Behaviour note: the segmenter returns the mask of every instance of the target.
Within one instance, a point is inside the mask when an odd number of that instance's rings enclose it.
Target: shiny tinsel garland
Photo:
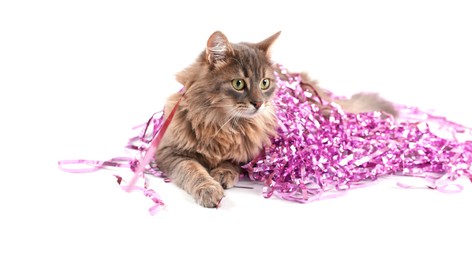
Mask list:
[[[328,115],[310,100],[315,96],[312,90],[304,88],[299,74],[291,74],[282,69],[285,80],[278,78],[279,90],[274,102],[279,123],[278,136],[272,140],[272,145],[266,148],[263,155],[244,166],[251,179],[265,183],[264,195],[269,198],[273,193],[284,199],[300,202],[306,202],[318,199],[328,191],[344,191],[353,187],[365,184],[387,175],[396,175],[420,177],[426,179],[426,185],[430,188],[447,191],[448,186],[462,187],[453,183],[461,176],[466,176],[471,179],[472,141],[461,142],[457,140],[442,138],[433,133],[428,123],[437,123],[453,134],[467,131],[470,137],[470,130],[456,123],[423,112],[416,108],[398,107],[405,116],[397,119],[374,112],[355,114],[345,112],[334,103],[325,105],[331,109]],[[422,121],[406,120],[412,118],[426,118]]]
[[[243,166],[244,172],[250,179],[264,184],[264,197],[275,195],[283,199],[304,203],[330,196],[335,196],[343,191],[370,183],[383,176],[394,175],[419,177],[424,179],[427,187],[444,191],[453,186],[462,189],[459,184],[453,183],[462,175],[471,180],[472,150],[471,129],[446,119],[422,111],[417,108],[397,106],[402,112],[399,118],[394,119],[377,112],[354,114],[345,112],[335,103],[324,104],[315,91],[302,82],[300,74],[288,72],[281,66],[277,81],[279,89],[273,101],[279,123],[278,136],[272,139],[272,145],[268,147],[253,161]],[[135,174],[133,179],[125,184],[121,176],[115,175],[124,190],[139,190],[152,199],[154,206],[150,208],[151,214],[155,214],[164,204],[156,192],[148,187],[144,172],[159,176],[164,176],[151,159],[172,117],[164,121],[161,113],[156,113],[144,126],[139,136],[131,138],[127,147],[137,153],[136,158],[115,158],[108,161],[82,160],[59,160],[59,166],[62,170],[70,172],[89,172],[108,167],[125,167],[131,169]],[[429,124],[441,125],[442,130],[451,134],[451,138],[440,137],[434,133]],[[72,169],[65,166],[73,164],[88,164],[91,168],[85,169]],[[468,141],[460,141],[452,137],[461,134],[466,135]],[[145,180],[141,186],[136,184],[138,178]],[[323,112],[320,109],[319,103],[323,103]]]

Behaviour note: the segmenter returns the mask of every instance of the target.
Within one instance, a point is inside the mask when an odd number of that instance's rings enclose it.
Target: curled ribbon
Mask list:
[[[88,173],[100,170],[109,167],[128,168],[132,170],[134,174],[128,185],[122,185],[122,176],[115,175],[121,188],[127,192],[133,191],[135,190],[142,191],[145,196],[150,198],[156,204],[149,209],[150,214],[153,215],[157,213],[160,207],[164,205],[163,202],[155,191],[147,188],[147,183],[144,175],[145,171],[153,173],[153,169],[149,166],[164,135],[168,128],[185,93],[183,93],[164,122],[162,122],[163,114],[157,121],[155,113],[148,121],[141,136],[137,137],[131,138],[126,148],[139,151],[139,154],[145,153],[141,158],[137,159],[126,157],[116,157],[106,161],[80,159],[76,160],[62,160],[58,161],[58,166],[60,170],[72,173]],[[154,124],[152,136],[153,136],[151,141],[146,141],[146,135],[149,128],[154,121]],[[144,187],[140,187],[135,184],[140,177],[144,179]],[[74,165],[87,165],[88,167],[77,168],[67,167]],[[143,144],[139,146],[133,143],[140,140]]]

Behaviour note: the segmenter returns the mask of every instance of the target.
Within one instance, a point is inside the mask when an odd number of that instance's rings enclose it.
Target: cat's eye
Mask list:
[[[267,90],[270,86],[270,79],[266,78],[262,80],[261,80],[260,84],[260,88],[263,90]]]
[[[242,79],[233,79],[232,82],[231,82],[234,89],[239,91],[243,90],[246,86],[246,82]]]

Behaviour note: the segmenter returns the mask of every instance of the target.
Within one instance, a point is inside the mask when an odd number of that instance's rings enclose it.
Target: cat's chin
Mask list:
[[[241,118],[252,119],[264,113],[265,109],[266,108],[262,107],[258,109],[256,109],[254,108],[245,110],[240,113],[239,115]]]
[[[240,118],[251,119],[252,119],[258,116],[260,113],[256,111],[257,112],[251,113],[244,113],[239,115]]]

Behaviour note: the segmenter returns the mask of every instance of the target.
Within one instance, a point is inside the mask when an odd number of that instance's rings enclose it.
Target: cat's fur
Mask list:
[[[170,96],[165,107],[165,117],[167,117],[179,99],[181,99],[174,116],[156,152],[156,162],[172,181],[186,191],[203,207],[217,207],[224,194],[224,189],[233,187],[239,178],[241,163],[246,163],[258,155],[263,147],[270,144],[270,138],[276,135],[277,122],[271,101],[276,90],[275,75],[276,68],[270,59],[269,48],[281,33],[279,32],[258,43],[230,43],[224,34],[218,31],[209,36],[206,48],[194,63],[177,75],[177,79],[184,87],[184,97],[181,92]],[[361,101],[361,106],[368,110],[385,110],[384,103],[374,96],[367,107]],[[238,85],[236,79],[243,79],[246,84],[241,90],[237,90]],[[359,113],[358,104],[349,109]],[[351,103],[347,102],[342,107],[349,107]],[[362,95],[358,100],[363,100]]]

